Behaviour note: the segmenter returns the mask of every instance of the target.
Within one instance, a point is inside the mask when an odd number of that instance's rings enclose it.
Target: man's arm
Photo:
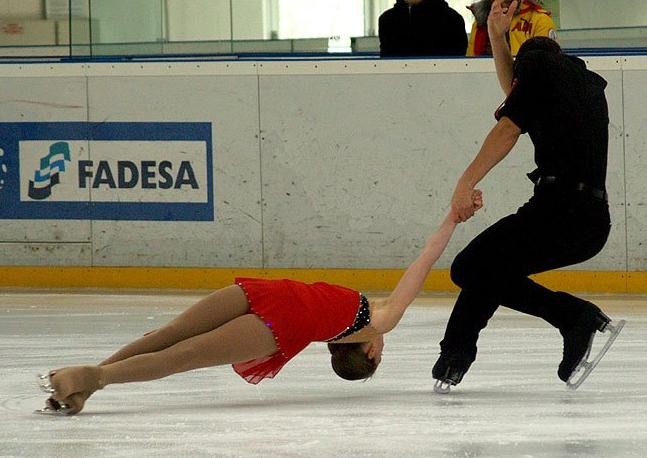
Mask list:
[[[509,29],[512,19],[518,7],[518,1],[514,0],[507,9],[503,8],[501,4],[501,0],[494,0],[492,6],[488,20],[488,33],[491,45],[498,79],[501,87],[505,95],[508,96],[512,88],[513,70],[513,58],[506,38],[506,34]]]
[[[452,200],[452,207],[459,217],[459,221],[465,221],[473,216],[475,211],[472,200],[475,185],[482,180],[493,167],[506,157],[516,143],[522,131],[514,122],[507,117],[503,117],[493,128],[486,138],[478,154],[466,169],[457,184]]]

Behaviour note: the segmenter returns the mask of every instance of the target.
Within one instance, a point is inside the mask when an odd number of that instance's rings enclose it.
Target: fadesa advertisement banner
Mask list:
[[[0,123],[0,219],[84,219],[107,220],[210,221],[214,219],[211,123],[121,122],[89,123],[81,122],[55,122],[51,123]]]

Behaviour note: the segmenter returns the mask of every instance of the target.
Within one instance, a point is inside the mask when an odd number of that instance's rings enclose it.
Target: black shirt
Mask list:
[[[445,0],[425,0],[417,5],[410,6],[402,0],[397,0],[395,6],[381,14],[379,21],[379,35],[381,56],[465,56],[468,43],[464,20],[460,14],[448,6]]]
[[[515,61],[513,88],[507,99],[497,111],[496,118],[509,117],[523,132],[528,132],[535,147],[535,161],[540,175],[557,177],[567,182],[582,183],[605,191],[608,145],[608,109],[604,91],[607,83],[601,76],[587,69],[585,64],[580,58],[539,50],[531,50]]]

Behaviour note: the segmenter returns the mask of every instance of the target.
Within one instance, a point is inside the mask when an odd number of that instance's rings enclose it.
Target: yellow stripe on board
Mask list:
[[[363,291],[387,291],[393,288],[404,271],[400,269],[259,269],[225,268],[101,267],[0,267],[0,287],[51,288],[95,288],[118,289],[122,288],[143,289],[214,289],[230,285],[235,277],[288,278],[309,282],[322,281],[343,285]],[[562,270],[540,274],[534,277],[540,283],[552,289],[596,293],[647,293],[647,272],[574,271]],[[425,292],[454,292],[459,289],[451,282],[448,270],[433,270],[425,284]]]

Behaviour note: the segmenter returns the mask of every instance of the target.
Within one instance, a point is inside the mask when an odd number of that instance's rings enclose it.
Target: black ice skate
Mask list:
[[[585,313],[578,321],[574,327],[568,330],[560,330],[564,340],[564,354],[558,370],[558,377],[565,382],[568,388],[575,390],[581,385],[594,369],[609,349],[626,323],[625,319],[615,323],[596,307],[595,309]],[[597,331],[610,334],[607,341],[592,361],[588,359],[590,355],[595,335]]]
[[[454,386],[461,382],[462,378],[469,368],[471,364],[471,360],[461,356],[449,356],[441,354],[438,360],[432,370],[432,376],[436,381],[433,388],[436,393],[445,394],[449,393],[452,385]]]

